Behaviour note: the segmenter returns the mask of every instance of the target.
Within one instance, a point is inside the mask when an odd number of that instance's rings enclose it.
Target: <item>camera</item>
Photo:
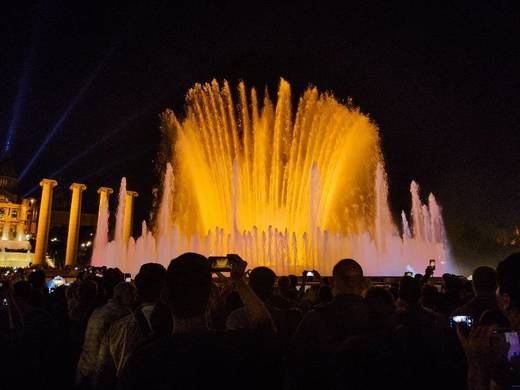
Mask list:
[[[450,316],[450,326],[455,329],[456,325],[461,325],[470,329],[474,322],[474,320],[472,316],[462,315],[458,315],[454,316]]]
[[[124,274],[125,280],[125,282],[129,283],[130,281],[131,283],[132,278],[131,280],[131,275],[130,273],[126,273]]]
[[[305,270],[303,271],[305,275],[308,282],[312,282],[316,280],[317,277],[314,271],[308,271],[310,270],[305,271]]]
[[[230,272],[232,267],[231,263],[228,257],[226,256],[209,256],[208,259],[210,263],[211,270],[214,272]]]

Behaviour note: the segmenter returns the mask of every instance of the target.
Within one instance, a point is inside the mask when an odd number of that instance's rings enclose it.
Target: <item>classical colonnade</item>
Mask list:
[[[34,258],[33,265],[42,265],[45,261],[49,238],[49,231],[51,219],[53,191],[55,186],[58,184],[56,180],[50,179],[43,179],[40,183],[42,190],[39,213]],[[78,251],[80,223],[81,219],[82,198],[83,192],[87,188],[84,184],[78,183],[73,183],[69,188],[72,192],[67,238],[65,262],[65,266],[73,266],[76,261]],[[123,227],[123,236],[128,240],[132,234],[133,218],[133,209],[134,199],[138,193],[131,191],[127,191],[126,197]],[[98,220],[102,211],[109,200],[109,195],[113,193],[113,189],[106,187],[102,187],[97,190],[99,197],[99,203]]]

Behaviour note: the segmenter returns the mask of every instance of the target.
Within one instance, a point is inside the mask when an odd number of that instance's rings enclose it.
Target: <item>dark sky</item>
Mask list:
[[[520,221],[520,63],[520,7],[518,2],[473,1],[420,1],[402,5],[385,2],[289,2],[270,7],[251,2],[145,2],[140,6],[123,6],[105,2],[9,2],[0,12],[0,135],[4,145],[17,96],[21,96],[20,114],[10,153],[20,173],[69,105],[84,88],[76,103],[20,183],[21,193],[31,190],[41,177],[47,177],[104,136],[119,130],[57,176],[63,186],[77,180],[87,183],[86,207],[96,211],[96,187],[103,185],[118,187],[120,176],[127,176],[130,187],[140,193],[136,212],[139,219],[146,218],[151,206],[152,188],[157,185],[154,162],[160,140],[159,113],[169,107],[182,114],[185,92],[195,82],[226,79],[234,84],[242,78],[249,86],[276,88],[280,76],[287,79],[298,96],[309,83],[333,92],[340,99],[352,98],[380,127],[390,184],[392,211],[409,210],[409,182],[416,178],[425,193],[434,191],[442,207],[454,253],[460,262],[494,261],[513,248],[500,248],[494,243],[497,233],[509,234]],[[18,91],[25,84],[25,94]]]

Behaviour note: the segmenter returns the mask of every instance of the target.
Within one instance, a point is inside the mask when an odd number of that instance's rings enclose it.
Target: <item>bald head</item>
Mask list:
[[[473,287],[476,295],[482,295],[487,294],[491,295],[495,294],[497,286],[497,275],[496,271],[492,268],[487,266],[480,266],[473,271],[472,277]]]
[[[365,287],[364,283],[363,270],[359,263],[352,259],[342,259],[333,267],[333,276],[335,295],[348,293],[360,295]]]

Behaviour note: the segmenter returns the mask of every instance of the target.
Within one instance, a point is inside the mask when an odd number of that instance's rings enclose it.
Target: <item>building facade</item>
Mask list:
[[[7,156],[0,161],[0,266],[8,266],[21,267],[29,265],[32,261],[31,244],[31,240],[36,233],[37,215],[37,201],[33,198],[22,198],[17,195],[17,175],[9,157]]]

